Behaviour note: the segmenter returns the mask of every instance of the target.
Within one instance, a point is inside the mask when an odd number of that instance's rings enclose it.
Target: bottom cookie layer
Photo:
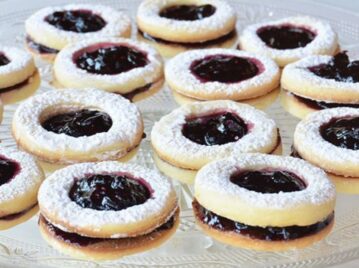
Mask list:
[[[238,101],[238,102],[248,104],[255,107],[255,108],[263,110],[267,108],[276,100],[278,96],[280,91],[279,89],[276,89],[265,95],[256,98],[245,100]],[[205,101],[203,100],[196,99],[194,98],[188,97],[173,90],[172,89],[172,93],[175,100],[179,105],[183,105],[189,103],[191,103],[201,101]]]
[[[4,216],[0,218],[0,230],[5,230],[15,226],[22,223],[26,221],[35,215],[38,211],[38,207],[37,203],[20,212]]]
[[[76,258],[98,260],[107,260],[114,259],[152,249],[159,246],[174,234],[179,224],[179,209],[177,209],[174,216],[164,224],[148,234],[136,237],[128,238],[110,239],[92,238],[84,237],[74,233],[67,233],[57,228],[50,223],[40,214],[39,225],[40,231],[44,239],[52,246],[56,249],[66,254]]]
[[[269,227],[265,228],[247,225],[224,218],[204,208],[195,199],[193,202],[193,208],[197,224],[203,229],[203,231],[218,241],[234,246],[247,248],[251,249],[271,251],[284,250],[295,248],[300,248],[308,246],[324,238],[330,231],[334,223],[334,212],[321,222],[308,226]]]

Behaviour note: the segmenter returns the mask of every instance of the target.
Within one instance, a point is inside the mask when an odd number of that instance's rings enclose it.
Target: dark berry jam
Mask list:
[[[291,147],[291,151],[290,156],[301,159],[303,159],[299,153],[293,145]]]
[[[10,214],[9,214],[5,216],[0,217],[0,220],[3,221],[12,221],[21,217],[24,215],[36,206],[37,206],[37,203],[34,204],[28,208],[16,213]]]
[[[183,126],[182,130],[182,134],[187,138],[196,143],[207,146],[218,145],[234,142],[238,140],[248,133],[248,126],[241,118],[234,114],[229,112],[223,112],[214,114],[196,117],[186,119],[186,122]]]
[[[107,113],[91,110],[84,109],[82,110],[54,115],[46,120],[42,123],[42,127],[49,131],[59,134],[65,134],[73,137],[90,136],[100,133],[107,132],[111,128],[112,124],[112,120]]]
[[[46,224],[46,227],[50,233],[59,238],[67,243],[69,243],[84,247],[98,243],[107,241],[111,241],[131,239],[136,239],[136,237],[132,238],[117,238],[111,239],[86,237],[75,233],[66,232],[56,227],[49,222],[40,214],[39,223],[43,223]],[[165,223],[156,229],[152,232],[148,234],[149,236],[155,232],[159,232],[171,229],[174,225],[174,217],[172,217]]]
[[[9,62],[10,64],[10,60],[2,53],[0,53],[0,66],[3,66],[8,64]]]
[[[359,104],[345,103],[335,103],[322,101],[318,101],[307,98],[290,93],[287,94],[290,94],[303,103],[307,106],[311,108],[316,110],[320,110],[332,108],[346,107],[355,108],[359,108]]]
[[[310,67],[308,69],[313,73],[318,76],[328,79],[334,79],[335,81],[342,82],[354,83],[359,82],[359,60],[355,61],[350,61],[346,51],[336,54],[329,63]]]
[[[276,227],[266,227],[252,226],[237,222],[231,220],[220,216],[208,210],[203,207],[195,200],[193,203],[193,207],[197,218],[209,226],[220,231],[227,232],[234,232],[241,235],[246,236],[250,238],[255,239],[270,241],[283,241],[292,240],[304,237],[315,234],[319,232],[325,228],[330,225],[334,218],[334,213],[331,214],[324,220],[311,225],[305,226],[300,226]]]
[[[145,86],[134,89],[134,90],[127,93],[122,94],[120,95],[127,99],[131,101],[133,101],[133,99],[134,99],[136,95],[143,93],[147,91],[151,88],[152,84],[153,83],[150,83],[146,85]]]
[[[228,55],[211,55],[195,61],[191,64],[190,69],[193,74],[199,79],[203,82],[216,82],[214,81],[225,83],[235,83],[246,80],[255,76],[259,74],[260,70],[255,62],[249,58],[245,58]]]
[[[176,46],[182,46],[186,48],[194,48],[192,49],[206,48],[212,46],[218,45],[236,37],[237,33],[235,30],[229,33],[214,39],[203,42],[193,43],[174,42],[155,37],[147,33],[140,31],[139,32],[142,37],[152,42],[169,45]]]
[[[359,150],[359,117],[354,117],[352,118],[339,118],[333,119],[328,123],[320,127],[320,132],[322,137],[327,141],[336,146],[347,149],[355,150]]]
[[[296,175],[292,172],[279,170],[269,171],[262,170],[264,171],[242,171],[234,174],[230,177],[230,181],[235,184],[248,190],[257,192],[262,193],[270,193],[289,192],[300,191],[306,188],[306,184]]]
[[[257,34],[262,41],[269,47],[276,49],[293,49],[301,47],[304,47],[313,41],[316,36],[316,34],[310,30],[303,27],[299,27],[292,25],[284,24],[286,25],[272,26],[266,26],[261,28],[257,30]]]
[[[32,50],[40,54],[56,54],[60,51],[55,49],[54,49],[38,43],[34,41],[31,37],[27,36],[26,39],[27,46]]]
[[[3,93],[15,90],[18,90],[22,88],[28,84],[29,84],[29,83],[31,79],[31,77],[24,80],[24,81],[9,87],[4,88],[0,88],[0,94]]]
[[[126,72],[132,69],[146,66],[148,63],[147,55],[144,53],[136,49],[131,47],[112,44],[113,45],[99,45],[98,47],[94,47],[94,49],[87,49],[83,51],[78,52],[74,59],[75,62],[78,68],[85,70],[90,73],[97,74],[110,75],[114,75]]]
[[[97,15],[92,12],[88,10],[73,10],[71,11],[58,11],[53,13],[45,18],[46,22],[61,30],[69,31],[74,32],[80,33],[95,32],[100,30],[106,26],[106,22],[101,16]]]
[[[0,155],[0,185],[2,185],[11,181],[20,171],[20,167],[19,163],[16,162],[5,157]]]
[[[215,13],[216,9],[214,6],[207,4],[206,5],[202,5],[198,6],[194,5],[177,5],[168,7],[162,10],[161,11],[159,15],[166,18],[177,20],[186,21],[190,21],[201,20],[207,17],[211,16]]]
[[[75,202],[80,206],[84,208],[89,208],[97,210],[112,210],[117,211],[145,203],[151,196],[150,189],[143,183],[139,180],[133,178],[126,175],[107,174],[105,175],[97,174],[76,180],[69,193],[70,199]]]

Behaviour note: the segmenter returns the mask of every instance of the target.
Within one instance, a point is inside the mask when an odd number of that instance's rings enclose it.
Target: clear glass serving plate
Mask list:
[[[25,223],[17,226],[9,230],[0,232],[0,267],[165,267],[250,267],[254,266],[283,267],[289,267],[326,266],[345,262],[359,257],[359,196],[343,195],[338,196],[335,227],[331,234],[323,241],[303,250],[295,250],[277,253],[261,252],[239,249],[221,244],[202,234],[195,226],[191,210],[192,188],[187,186],[182,186],[175,182],[182,209],[180,226],[176,234],[169,241],[159,248],[148,252],[108,262],[97,262],[78,260],[62,255],[48,246],[42,239],[38,230],[36,217]],[[348,50],[352,56],[359,56],[359,29],[357,25],[359,18],[356,14],[306,1],[256,0],[246,0],[244,1],[230,1],[237,12],[239,18],[237,27],[239,32],[247,24],[299,14],[308,14],[330,21],[339,34],[341,47]],[[29,1],[19,0],[0,0],[0,44],[23,46],[24,38],[24,20],[32,13],[39,8],[51,5],[78,2],[78,1],[44,0]],[[146,128],[146,133],[150,133],[153,123],[165,114],[173,110],[176,106],[166,86],[161,92],[150,98],[137,104],[143,112]],[[277,102],[266,111],[278,122],[285,147],[285,153],[288,154],[292,140],[293,130],[298,121],[283,110]],[[8,105],[5,109],[3,122],[0,126],[0,138],[3,145],[12,147],[16,146],[11,136],[10,126],[13,113],[17,105]],[[106,4],[128,12],[134,19],[139,0],[104,0],[87,2]],[[153,168],[153,162],[151,158],[150,143],[147,137],[141,145],[138,155],[132,161]],[[50,89],[51,75],[51,66],[39,61],[40,70],[43,78],[42,86],[39,92]]]

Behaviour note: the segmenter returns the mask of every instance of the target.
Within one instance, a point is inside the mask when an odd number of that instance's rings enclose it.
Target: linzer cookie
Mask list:
[[[208,235],[219,241],[233,246],[259,250],[274,251],[305,247],[323,239],[330,231],[334,225],[335,188],[324,171],[302,160],[294,158],[259,154],[243,154],[238,156],[212,162],[201,169],[198,173],[195,180],[195,190],[193,208],[197,224]]]

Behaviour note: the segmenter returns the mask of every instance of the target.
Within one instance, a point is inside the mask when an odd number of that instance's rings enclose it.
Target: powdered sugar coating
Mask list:
[[[329,23],[309,16],[298,16],[294,17],[290,17],[274,21],[260,23],[248,26],[243,31],[239,38],[240,44],[240,48],[246,50],[268,56],[276,61],[280,66],[284,66],[289,63],[310,55],[317,54],[328,54],[332,55],[338,47],[337,35],[332,28]],[[260,38],[257,34],[257,30],[266,26],[286,25],[286,24],[303,27],[316,33],[314,40],[305,46],[293,49],[277,49],[269,47]]]
[[[110,159],[114,156],[120,157],[128,153],[128,149],[132,149],[138,145],[138,137],[142,135],[143,125],[141,114],[135,105],[119,95],[109,93],[95,89],[80,90],[72,89],[59,90],[48,91],[40,95],[36,95],[21,103],[14,114],[13,123],[14,134],[16,139],[21,141],[26,140],[26,142],[43,150],[65,155],[68,150],[74,153],[85,154],[94,154],[98,160]],[[112,127],[106,132],[100,133],[90,136],[73,137],[65,134],[58,134],[46,130],[41,126],[41,122],[52,115],[63,112],[67,112],[84,108],[91,109],[98,109],[108,114],[112,120]],[[62,162],[73,162],[65,157]]]
[[[0,146],[0,155],[8,159],[12,160],[16,162],[20,165],[20,171],[11,181],[0,186],[0,203],[16,202],[16,199],[26,195],[29,191],[33,191],[39,187],[44,178],[44,174],[32,156],[24,152],[20,151],[16,149],[12,149]],[[25,204],[29,206],[34,204]],[[36,200],[33,201],[36,202]]]
[[[32,37],[36,42],[54,49],[61,50],[66,44],[89,38],[98,38],[128,35],[131,24],[130,18],[124,13],[103,5],[77,4],[71,4],[66,6],[48,7],[44,8],[31,15],[25,22],[26,33]],[[94,32],[80,33],[59,29],[45,21],[45,18],[55,12],[62,11],[72,11],[74,10],[87,10],[98,15],[106,21],[106,25],[98,31]]]
[[[14,85],[24,81],[32,75],[33,75],[36,69],[33,58],[32,58],[31,54],[25,51],[15,47],[4,46],[0,46],[0,54],[4,54],[8,58],[10,62],[6,65],[0,66],[0,88],[10,87]]]
[[[156,50],[147,44],[128,39],[118,38],[100,38],[92,39],[93,38],[71,44],[65,47],[57,56],[54,65],[54,73],[58,81],[65,86],[70,87],[82,88],[95,87],[113,92],[128,93],[135,89],[134,86],[138,88],[158,81],[163,75],[163,64],[162,59]],[[73,59],[74,54],[78,51],[91,46],[95,46],[103,43],[108,44],[121,45],[134,48],[145,53],[149,63],[142,67],[138,67],[116,75],[93,74],[77,67]]]
[[[314,159],[322,159],[321,163],[317,163],[320,165],[326,170],[335,169],[335,166],[343,165],[345,170],[346,166],[359,167],[359,150],[354,150],[338,147],[323,139],[320,133],[320,127],[324,124],[328,123],[332,118],[355,117],[359,117],[359,109],[353,108],[332,108],[313,113],[308,116],[297,125],[294,135],[294,144],[296,149],[300,154],[304,150],[310,150],[311,154]],[[348,174],[352,173],[356,173],[351,175],[358,177],[358,174],[354,170],[347,169]]]
[[[161,118],[154,126],[151,133],[151,142],[158,154],[164,156],[167,160],[174,159],[182,167],[198,169],[205,164],[211,161],[222,158],[245,152],[257,152],[270,153],[277,146],[278,133],[275,121],[271,119],[263,112],[245,104],[241,104],[231,101],[220,100],[220,101],[197,102],[184,105]],[[185,137],[182,133],[182,129],[187,117],[203,115],[217,112],[220,111],[227,111],[235,113],[249,125],[249,132],[237,141],[221,145],[206,146],[194,142]]]
[[[73,228],[90,228],[100,230],[103,225],[116,225],[135,224],[147,219],[159,217],[163,211],[173,200],[175,193],[173,188],[168,179],[154,170],[149,169],[133,164],[124,164],[117,162],[101,162],[99,163],[86,163],[73,165],[57,171],[47,178],[45,182],[41,185],[38,196],[40,211],[48,211],[60,221]],[[116,211],[111,210],[107,211],[101,211],[88,208],[82,208],[70,199],[69,192],[75,180],[88,176],[90,174],[104,174],[115,173],[126,173],[143,180],[150,186],[153,191],[151,198],[142,204],[133,206],[122,210]],[[117,233],[112,235],[112,238],[127,237],[127,233]],[[177,208],[176,204],[175,209],[168,217],[171,217]],[[157,226],[152,229],[146,231],[150,232],[154,230]],[[65,229],[64,227],[57,225],[61,229]]]
[[[236,95],[249,93],[254,88],[260,87],[266,84],[274,84],[275,87],[279,85],[279,68],[273,60],[264,56],[259,56],[249,52],[242,51],[231,49],[204,49],[200,50],[194,50],[182,53],[168,61],[165,68],[165,73],[166,79],[172,84],[186,85],[185,87],[181,87],[181,93],[190,97],[196,98],[198,93],[210,99],[212,94],[220,95],[224,98],[233,99]],[[202,82],[191,72],[190,67],[193,62],[211,55],[227,55],[253,59],[259,62],[263,65],[263,70],[257,75],[246,80],[235,83],[209,82]],[[263,93],[262,95],[275,88],[270,89]]]
[[[220,0],[211,0],[189,1],[167,0],[145,0],[140,5],[137,12],[138,20],[141,20],[146,27],[156,28],[160,27],[166,32],[184,32],[188,35],[196,35],[210,32],[219,32],[220,36],[227,33],[223,33],[223,29],[228,22],[235,19],[235,13],[232,7],[227,2]],[[167,7],[182,4],[206,5],[208,4],[213,6],[217,9],[214,14],[208,17],[198,20],[191,21],[170,19],[165,17],[161,17],[159,14],[161,10]],[[160,37],[164,33],[158,32],[156,36]]]
[[[243,154],[238,156],[225,159],[213,162],[202,168],[197,174],[195,182],[195,189],[201,188],[217,191],[219,196],[224,195],[236,196],[251,206],[256,207],[272,209],[295,209],[299,206],[303,206],[307,205],[314,206],[326,203],[335,199],[335,188],[328,178],[324,171],[314,166],[303,160],[291,157],[257,154]],[[243,188],[231,182],[230,177],[232,174],[241,170],[263,170],[261,169],[283,170],[290,171],[297,175],[306,183],[307,187],[301,191],[272,193],[260,193]]]
[[[312,96],[307,96],[300,91],[305,88],[309,88],[312,90],[312,94],[321,98],[317,100],[324,100],[328,102],[335,102],[335,96],[341,97],[345,94],[350,94],[350,101],[345,103],[359,103],[359,83],[337,81],[334,79],[329,79],[321,77],[315,74],[308,69],[310,67],[317,66],[323,64],[327,64],[334,58],[331,56],[315,55],[313,56],[309,56],[303,59],[288,65],[283,69],[282,78],[284,84],[287,80],[292,81],[297,81],[294,84],[295,88],[285,88],[286,90],[291,91],[298,95],[305,97],[311,97],[313,100]]]

